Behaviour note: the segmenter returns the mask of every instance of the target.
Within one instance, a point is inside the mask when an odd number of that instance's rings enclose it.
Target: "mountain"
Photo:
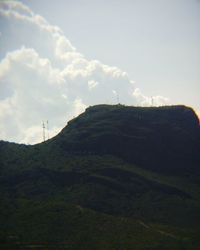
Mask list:
[[[192,109],[184,106],[142,107],[129,107],[121,105],[99,105],[90,107],[82,114],[69,122],[67,126],[55,137],[45,142],[36,145],[30,146],[0,141],[0,243],[2,249],[75,249],[198,249],[200,242],[200,217],[200,129],[198,117]]]
[[[60,145],[66,151],[75,152],[110,154],[120,157],[129,162],[137,164],[146,168],[163,172],[178,171],[178,175],[182,171],[186,170],[191,171],[195,166],[198,168],[199,161],[198,154],[200,146],[200,133],[199,120],[192,109],[181,106],[170,107],[150,108],[128,107],[120,105],[114,106],[104,105],[100,105],[88,108],[84,114],[73,120],[61,132],[54,140],[59,140]]]

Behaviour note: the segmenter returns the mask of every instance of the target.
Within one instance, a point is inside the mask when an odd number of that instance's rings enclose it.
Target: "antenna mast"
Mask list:
[[[151,106],[153,106],[154,102],[153,96],[151,96]]]
[[[45,142],[45,125],[44,120],[42,124],[43,132],[43,142]]]
[[[46,123],[47,133],[47,138],[49,141],[49,123],[47,119]]]

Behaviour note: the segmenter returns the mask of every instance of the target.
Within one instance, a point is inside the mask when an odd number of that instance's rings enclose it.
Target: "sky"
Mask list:
[[[55,1],[43,0],[22,0],[20,1],[0,1],[0,140],[10,141],[29,144],[34,144],[42,141],[42,122],[49,121],[49,133],[51,137],[57,134],[67,123],[71,119],[85,110],[88,106],[101,103],[115,104],[119,102],[127,105],[148,106],[153,105],[157,106],[182,104],[193,107],[199,115],[200,113],[200,0],[194,0],[90,0],[59,0]]]

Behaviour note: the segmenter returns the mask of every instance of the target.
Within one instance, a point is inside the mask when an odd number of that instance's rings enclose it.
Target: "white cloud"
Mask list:
[[[1,44],[0,51],[0,139],[26,143],[36,143],[42,141],[42,120],[48,119],[50,123],[50,135],[52,136],[65,126],[68,120],[84,111],[87,106],[102,103],[116,103],[116,93],[118,94],[122,103],[131,105],[135,104],[150,105],[151,101],[150,97],[144,96],[139,89],[134,89],[135,82],[130,79],[127,73],[115,67],[111,67],[96,60],[89,61],[80,53],[76,49],[65,36],[60,28],[51,25],[42,17],[33,13],[31,9],[19,2],[15,1],[4,1],[0,3],[0,40]],[[167,99],[160,96],[155,97],[155,105],[161,105],[167,102]]]
[[[14,140],[21,141],[25,130],[29,131],[30,127],[35,127],[36,123],[39,127],[41,120],[47,117],[54,117],[52,121],[54,126],[59,125],[63,125],[63,119],[66,119],[65,113],[66,109],[66,100],[62,98],[63,94],[67,95],[64,85],[65,81],[62,77],[59,70],[52,67],[50,62],[46,59],[40,58],[38,54],[32,49],[21,48],[21,49],[8,54],[0,63],[0,90],[5,90],[0,92],[0,103],[1,117],[3,117],[2,123],[4,126],[1,131],[3,132],[2,139],[6,139],[9,138],[11,127],[13,130],[13,124],[17,124],[14,129],[15,133]],[[39,136],[38,140],[42,140]],[[6,120],[10,123],[5,122]]]
[[[1,8],[4,12],[8,13],[12,11],[20,14],[21,15],[28,15],[33,16],[33,12],[28,7],[24,5],[20,2],[16,1],[2,1],[0,6]]]
[[[99,83],[98,82],[94,80],[90,80],[89,82],[88,80],[88,86],[89,90],[91,90],[95,88]]]
[[[86,107],[87,107],[82,101],[80,98],[76,98],[74,102],[73,103],[73,110],[74,108],[73,114],[76,116],[85,111]]]
[[[164,105],[169,103],[169,99],[165,97],[159,95],[157,96],[153,96],[149,97],[144,95],[139,88],[136,88],[133,92],[132,94],[136,99],[139,105],[144,106],[159,106]]]

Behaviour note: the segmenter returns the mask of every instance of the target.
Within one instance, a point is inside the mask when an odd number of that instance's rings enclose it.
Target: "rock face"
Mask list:
[[[100,105],[89,107],[83,114],[69,122],[69,123],[53,141],[55,143],[59,143],[62,148],[66,151],[72,152],[87,153],[113,154],[128,161],[149,169],[160,171],[177,173],[181,171],[186,172],[196,169],[200,162],[198,151],[200,150],[200,130],[199,121],[194,111],[190,108],[183,106],[145,107],[128,107],[120,105],[111,106],[109,105]]]

